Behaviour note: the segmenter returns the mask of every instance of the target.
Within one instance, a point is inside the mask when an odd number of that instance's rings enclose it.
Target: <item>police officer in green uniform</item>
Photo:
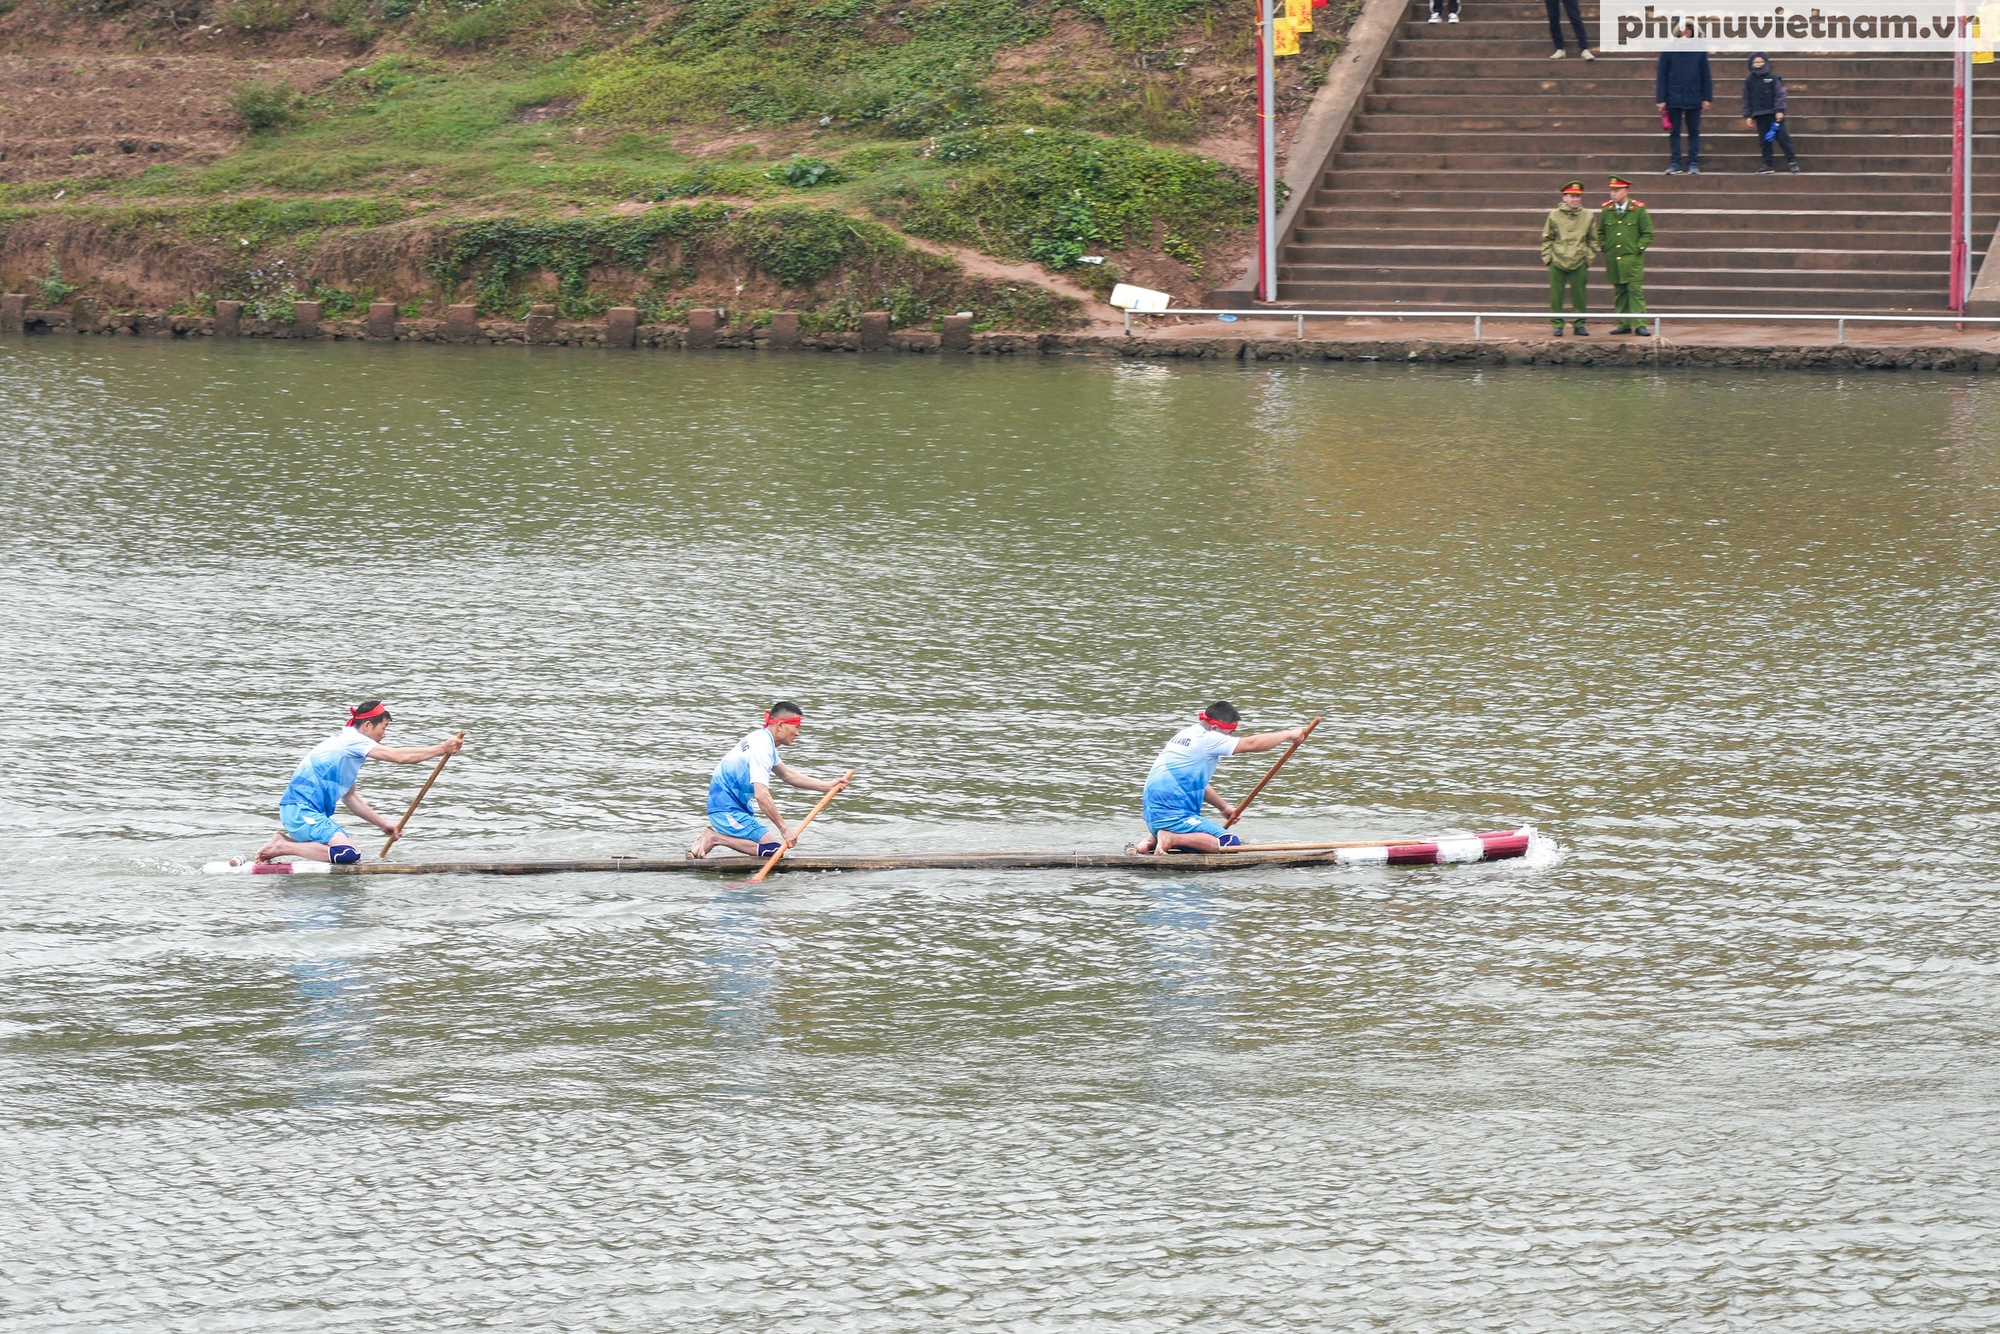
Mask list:
[[[1653,241],[1654,229],[1646,204],[1628,198],[1630,183],[1618,175],[1609,178],[1611,197],[1601,208],[1601,231],[1608,278],[1613,286],[1613,311],[1620,316],[1643,316],[1647,310],[1643,294],[1644,254]],[[1621,319],[1613,334],[1650,336],[1651,330],[1643,319]]]
[[[1541,241],[1541,257],[1550,274],[1550,305],[1554,337],[1564,336],[1564,296],[1567,291],[1575,314],[1574,331],[1578,337],[1589,336],[1585,322],[1587,273],[1591,262],[1601,245],[1601,217],[1582,210],[1583,184],[1575,179],[1562,186],[1561,205],[1547,215]]]

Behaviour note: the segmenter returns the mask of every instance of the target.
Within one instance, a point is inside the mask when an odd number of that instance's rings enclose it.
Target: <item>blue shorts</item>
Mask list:
[[[351,841],[346,832],[328,816],[298,803],[283,803],[280,808],[281,824],[286,837],[294,842],[326,844],[330,845],[336,841]]]
[[[761,846],[768,843],[773,844],[777,841],[771,829],[749,813],[734,809],[711,809],[707,812],[711,827],[718,832],[733,838],[755,841]]]
[[[1177,834],[1206,834],[1220,839],[1225,837],[1225,829],[1218,821],[1197,814],[1175,817],[1147,817],[1148,830],[1155,833],[1163,830]]]

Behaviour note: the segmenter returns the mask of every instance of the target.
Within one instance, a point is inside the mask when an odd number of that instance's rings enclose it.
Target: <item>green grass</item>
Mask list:
[[[583,62],[577,73],[584,95],[580,113],[603,122],[661,127],[722,122],[746,126],[815,122],[834,128],[907,138],[997,123],[1048,124],[1186,140],[1199,134],[1200,100],[1175,74],[1174,52],[1161,50],[1180,26],[1199,16],[1228,18],[1232,11],[1218,0],[1075,0],[1069,7],[1103,20],[1113,40],[1132,54],[1125,74],[1110,76],[1056,68],[1034,91],[994,91],[985,86],[998,53],[1045,36],[1060,6],[1023,0],[937,0],[887,4],[884,0],[689,0],[659,32]]]
[[[321,199],[287,200],[254,197],[215,203],[57,206],[55,214],[88,223],[96,231],[107,234],[163,232],[187,241],[257,249],[278,241],[294,241],[330,230],[376,227],[398,222],[409,216],[409,209],[394,201],[374,199]],[[0,226],[48,211],[0,210]]]
[[[574,94],[574,60],[536,61],[502,58],[469,69],[393,54],[355,72],[298,106],[284,125],[253,134],[244,148],[213,167],[163,167],[101,190],[134,199],[271,192],[296,195],[365,194],[413,203],[475,202],[529,208],[652,198],[668,178],[684,178],[692,164],[658,137],[590,135],[581,140],[561,122],[522,123],[522,110]],[[709,190],[758,190],[756,172],[710,172]]]
[[[824,121],[845,126],[872,126],[903,137],[979,122],[985,98],[977,83],[991,73],[996,51],[1028,42],[1048,32],[1050,9],[1012,0],[935,0],[899,6],[872,0],[687,0],[674,23],[656,36],[584,62],[578,72],[585,93],[579,114],[604,122],[658,127],[725,120],[747,125]]]

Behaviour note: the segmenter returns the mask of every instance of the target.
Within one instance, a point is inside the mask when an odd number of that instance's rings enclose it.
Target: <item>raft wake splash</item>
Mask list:
[[[980,852],[936,854],[802,855],[794,852],[778,864],[777,873],[938,869],[1120,869],[1183,872],[1295,867],[1424,866],[1527,858],[1538,834],[1530,827],[1415,842],[1395,842],[1330,848],[1202,854],[1139,855],[1072,852]],[[745,874],[761,865],[761,858],[733,856],[706,859],[621,857],[593,859],[393,863],[375,862],[336,866],[321,862],[211,862],[201,868],[209,874],[466,875],[524,875],[603,872]]]

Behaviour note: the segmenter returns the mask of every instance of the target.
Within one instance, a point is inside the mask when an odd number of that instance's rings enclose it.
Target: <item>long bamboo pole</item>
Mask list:
[[[1304,730],[1304,734],[1288,748],[1238,805],[1234,813],[1225,823],[1224,828],[1233,827],[1256,797],[1310,736],[1323,719],[1316,716]]]
[[[1963,314],[1966,294],[1970,287],[1969,231],[1964,203],[1967,193],[1968,94],[1971,67],[1969,51],[1956,49],[1953,53],[1953,137],[1950,173],[1951,207],[1948,308],[1955,314]]]
[[[383,846],[380,856],[386,856],[393,844],[401,838],[409,821],[451,757],[449,753],[439,758],[431,774],[415,796],[393,832]],[[466,733],[460,732],[456,738],[462,741]]]
[[[851,768],[829,789],[809,813],[771,855],[765,863],[745,884],[760,884],[772,872],[779,861],[794,844],[812,822],[851,781],[854,772]]]
[[[1259,218],[1258,241],[1259,297],[1266,302],[1276,302],[1278,298],[1277,252],[1279,239],[1276,233],[1278,182],[1276,160],[1275,34],[1274,23],[1279,0],[1258,0],[1260,12],[1256,43],[1259,66],[1258,103],[1259,139]]]
[[[1394,847],[1417,845],[1437,841],[1429,838],[1409,838],[1405,839],[1376,839],[1346,842],[1279,843],[1274,844],[1242,845],[1224,849],[1224,853],[1316,851],[1357,848]]]

